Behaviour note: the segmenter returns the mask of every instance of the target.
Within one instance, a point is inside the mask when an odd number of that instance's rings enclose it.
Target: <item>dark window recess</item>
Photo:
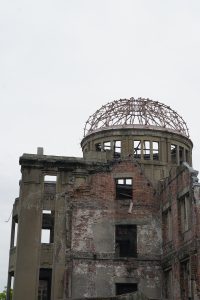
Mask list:
[[[173,163],[177,163],[177,145],[171,144],[171,162]]]
[[[164,271],[164,295],[166,299],[172,299],[172,293],[173,289],[172,280],[172,270],[170,269],[171,270]]]
[[[185,150],[186,162],[190,163],[189,162],[189,151],[187,149]]]
[[[97,152],[101,152],[101,143],[96,143],[95,145],[95,149]]]
[[[179,147],[179,164],[181,165],[183,163],[184,159],[184,148],[180,146]]]
[[[143,144],[143,156],[144,160],[150,160],[150,141],[144,141]]]
[[[152,141],[154,142],[152,144],[153,148],[152,146],[153,150],[153,160],[159,160],[159,142]]]
[[[41,242],[44,243],[53,243],[54,241],[54,213],[51,211],[43,211],[42,218],[42,231]]]
[[[116,157],[116,158],[121,156],[121,141],[114,141],[114,157]]]
[[[103,149],[106,150],[111,150],[111,142],[109,141],[105,142],[103,144]]]
[[[137,226],[135,225],[116,225],[116,249],[116,253],[118,257],[137,257]]]
[[[124,178],[120,179],[116,179],[116,198],[117,200],[124,199],[132,199],[132,179],[130,178]]]
[[[134,141],[134,158],[139,159],[141,159],[141,141]]]
[[[183,300],[192,299],[191,296],[190,279],[190,269],[189,260],[185,260],[187,261],[181,262],[180,267],[180,276],[181,294],[181,299]]]
[[[116,295],[121,295],[123,294],[136,292],[138,290],[137,283],[116,283]]]
[[[51,284],[52,270],[50,269],[40,269],[39,278],[38,295],[38,300],[50,300],[51,298]]]

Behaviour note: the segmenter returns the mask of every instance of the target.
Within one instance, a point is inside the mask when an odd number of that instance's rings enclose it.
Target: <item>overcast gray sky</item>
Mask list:
[[[122,98],[144,97],[163,102],[177,111],[187,121],[194,144],[193,160],[195,168],[200,170],[200,159],[198,154],[200,150],[199,132],[200,58],[200,0],[194,0],[76,0],[62,0],[56,1],[48,0],[0,0],[0,130],[1,136],[0,177],[0,290],[6,285],[11,222],[5,222],[11,214],[13,201],[18,195],[18,184],[20,177],[19,156],[25,153],[36,153],[37,146],[43,146],[46,154],[73,156],[81,156],[80,142],[83,136],[84,124],[88,117],[105,103]]]

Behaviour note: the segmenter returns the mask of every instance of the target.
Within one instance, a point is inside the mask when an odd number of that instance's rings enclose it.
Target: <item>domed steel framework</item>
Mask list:
[[[128,127],[136,125],[144,126],[153,126],[160,127],[172,130],[177,132],[185,136],[189,137],[189,133],[188,128],[186,123],[180,115],[173,110],[168,106],[159,102],[147,99],[139,98],[137,99],[132,98],[128,99],[122,99],[111,102],[103,106],[98,110],[91,116],[90,116],[85,125],[84,132],[84,136],[85,136],[95,131],[110,127]]]

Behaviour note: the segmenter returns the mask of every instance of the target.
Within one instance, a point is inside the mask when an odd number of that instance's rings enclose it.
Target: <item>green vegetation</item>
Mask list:
[[[6,286],[2,292],[0,292],[0,300],[6,300]],[[12,299],[12,288],[10,291],[10,299]]]

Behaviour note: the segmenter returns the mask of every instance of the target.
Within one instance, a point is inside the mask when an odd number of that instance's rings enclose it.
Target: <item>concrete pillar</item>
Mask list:
[[[55,214],[54,237],[54,256],[53,263],[52,286],[52,294],[51,298],[54,299],[63,299],[64,288],[65,268],[65,258],[66,252],[65,254],[66,246],[66,214],[65,201],[65,197],[62,193],[62,187],[60,177],[58,177],[57,180],[56,198],[55,209]]]
[[[14,291],[13,300],[33,300],[37,299],[38,290],[39,272],[40,250],[41,222],[41,202],[42,188],[41,171],[38,169],[30,169],[22,168],[22,178],[19,208],[18,233],[17,249],[16,254],[16,265],[14,287]]]

